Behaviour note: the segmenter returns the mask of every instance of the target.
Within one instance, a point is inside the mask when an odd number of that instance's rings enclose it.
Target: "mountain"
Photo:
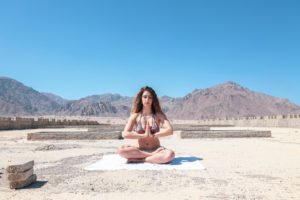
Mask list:
[[[165,103],[168,116],[174,118],[178,118],[179,116],[184,119],[197,119],[214,118],[237,117],[246,116],[269,115],[285,114],[290,113],[298,112],[299,106],[288,101],[290,100],[273,97],[265,94],[252,91],[234,82],[227,82],[216,86],[205,89],[197,89],[182,98],[172,99],[167,100]]]
[[[129,115],[133,98],[129,97],[123,97],[118,94],[104,94],[102,95],[94,95],[83,98],[78,100],[70,101],[64,105],[60,107],[57,111],[58,116],[59,115],[70,115],[93,116],[120,116],[124,117]]]
[[[87,96],[87,97],[80,99],[86,101],[93,103],[102,102],[108,102],[113,103],[111,104],[115,106],[122,105],[130,107],[132,106],[133,98],[133,97],[122,96],[118,94],[117,94],[105,93],[107,94],[97,95]]]
[[[202,89],[197,89],[183,97],[178,98],[174,98],[167,96],[160,97],[160,102],[168,117],[174,119],[196,119],[217,118],[234,117],[283,114],[294,113],[300,113],[300,107],[286,99],[278,98],[265,94],[253,91],[238,84],[233,82],[227,82],[210,88]],[[11,115],[50,115],[48,114],[65,115],[96,116],[112,116],[125,117],[129,116],[134,97],[128,97],[110,93],[99,95],[93,95],[82,98],[78,100],[67,100],[53,94],[47,93],[41,93],[31,88],[26,86],[19,82],[10,78],[0,77],[0,115],[4,116]]]
[[[31,88],[26,86],[19,82],[13,79],[5,77],[0,77],[0,116],[23,115],[41,115],[50,114],[54,113],[55,109],[59,108],[60,105],[48,97]]]
[[[62,105],[66,104],[69,100],[63,98],[57,95],[50,93],[42,92],[42,94],[46,96],[57,103],[57,104]]]

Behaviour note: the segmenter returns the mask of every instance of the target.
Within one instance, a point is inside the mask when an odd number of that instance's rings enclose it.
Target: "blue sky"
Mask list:
[[[172,0],[168,1],[142,0],[89,0],[85,1],[81,0],[0,0],[0,75],[13,78],[41,92],[50,92],[68,99],[76,99],[90,95],[110,92],[133,97],[138,89],[145,85],[150,85],[156,90],[159,96],[166,95],[177,97],[183,96],[197,88],[206,88],[228,81],[233,81],[253,90],[288,99],[300,105],[299,77],[300,73],[300,1],[284,0],[280,1],[254,0],[226,0],[184,1]]]

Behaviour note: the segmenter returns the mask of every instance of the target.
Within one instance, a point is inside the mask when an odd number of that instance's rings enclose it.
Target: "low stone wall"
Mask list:
[[[119,131],[112,131],[110,132],[48,132],[28,133],[27,136],[27,140],[94,140],[113,139],[122,139],[121,136],[121,132]]]
[[[206,125],[196,125],[184,124],[186,125],[180,124],[173,124],[173,129],[175,130],[190,131],[208,130],[210,130],[210,127]]]
[[[198,128],[201,126],[232,126],[251,127],[277,127],[296,128],[300,128],[300,114],[291,114],[289,115],[260,116],[248,117],[236,118],[216,119],[194,120],[171,120],[173,125],[179,127],[174,127],[177,129],[185,129],[184,124],[189,123],[189,129],[194,125]],[[94,125],[99,125],[99,122],[95,121],[87,120],[80,120],[76,119],[70,120],[65,119],[45,118],[38,118],[4,117],[0,117],[0,130],[25,129],[39,128],[58,127],[85,125],[89,126]],[[117,129],[123,129],[125,124],[123,124],[118,126],[122,127],[120,128],[118,127]],[[201,128],[206,129],[205,127]],[[97,118],[93,119],[96,120]]]
[[[89,126],[87,127],[88,131],[63,132],[46,132],[28,133],[27,135],[27,139],[30,140],[93,140],[114,139],[123,139],[122,136],[122,131],[124,127],[125,126],[117,125],[112,125],[103,124],[99,125],[95,125]]]
[[[88,127],[88,132],[98,132],[117,131],[122,132],[125,126],[126,125],[114,125],[104,124],[102,125],[103,124],[96,126],[88,126],[87,129]]]
[[[179,136],[183,139],[188,138],[239,138],[258,137],[271,137],[271,131],[263,131],[245,130],[211,130],[207,131],[181,131],[181,135]]]
[[[16,118],[8,117],[0,117],[0,130],[4,130],[25,129],[43,128],[54,127],[63,127],[68,126],[89,125],[98,125],[100,124],[96,121],[78,120],[57,119],[37,118],[28,118],[14,117]]]
[[[245,117],[239,118],[234,118],[218,119],[214,119],[198,120],[198,124],[210,126],[219,125],[229,125],[245,127],[273,127],[300,128],[300,114],[291,114],[289,115],[284,115],[264,116]]]

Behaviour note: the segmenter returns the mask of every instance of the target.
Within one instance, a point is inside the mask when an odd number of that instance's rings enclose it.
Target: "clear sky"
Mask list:
[[[68,99],[76,99],[94,94],[113,93],[130,96],[134,96],[139,88],[145,85],[150,85],[156,90],[159,96],[166,95],[174,97],[183,96],[197,88],[206,88],[228,81],[233,81],[253,90],[288,99],[300,105],[300,1],[294,0],[235,0],[179,0],[118,0],[0,0],[0,75],[13,78],[41,92],[50,92]]]

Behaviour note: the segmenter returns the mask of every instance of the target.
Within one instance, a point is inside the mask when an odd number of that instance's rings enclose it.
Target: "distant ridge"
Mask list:
[[[56,109],[60,107],[60,105],[45,95],[13,79],[5,77],[0,77],[0,114],[5,116],[10,115],[38,115],[53,114]]]
[[[216,118],[235,117],[248,116],[271,115],[284,114],[298,112],[300,107],[286,99],[277,98],[265,94],[252,91],[234,82],[227,82],[210,88],[202,89],[197,89],[181,98],[165,100],[163,103],[167,108],[169,117],[177,118],[180,116],[185,119],[195,119]]]
[[[199,119],[214,118],[237,117],[247,116],[270,115],[275,115],[293,113],[300,113],[300,107],[286,99],[278,98],[265,94],[253,91],[234,82],[229,81],[210,88],[202,89],[197,89],[181,98],[174,98],[166,96],[160,97],[161,104],[168,117],[175,119]],[[50,115],[48,114],[63,115],[96,116],[112,116],[125,117],[129,116],[133,100],[133,97],[128,97],[110,93],[99,95],[93,95],[82,98],[78,100],[66,100],[54,94],[48,93],[41,93],[13,79],[5,77],[0,77],[0,116],[29,115]]]
[[[42,94],[46,96],[60,105],[62,105],[66,104],[69,100],[63,98],[57,95],[50,93],[42,92]]]

